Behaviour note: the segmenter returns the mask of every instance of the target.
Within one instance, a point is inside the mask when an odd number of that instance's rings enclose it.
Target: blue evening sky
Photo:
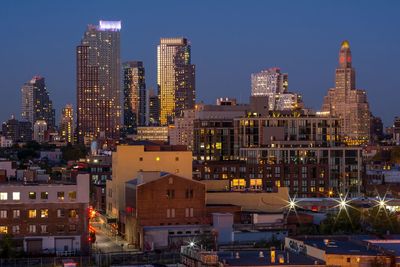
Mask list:
[[[346,38],[350,41],[353,57],[353,64],[357,72],[357,88],[366,89],[373,114],[382,117],[386,125],[391,124],[394,116],[400,115],[400,73],[399,69],[400,55],[400,1],[335,0],[249,1],[208,0],[196,1],[187,0],[159,1],[110,0],[106,1],[76,0],[61,1],[47,0],[28,1],[16,0],[2,0],[0,7],[0,23],[2,30],[0,41],[0,121],[4,121],[12,114],[20,115],[20,86],[34,75],[46,76],[47,86],[55,106],[58,121],[61,107],[68,103],[75,105],[76,86],[75,65],[75,47],[79,43],[87,24],[95,24],[100,20],[122,20],[121,44],[122,60],[143,60],[146,68],[147,88],[156,87],[156,47],[160,37],[186,36],[192,42],[192,61],[196,66],[197,99],[209,103],[214,103],[216,98],[223,96],[235,97],[242,102],[246,102],[250,93],[250,74],[276,65],[289,74],[289,89],[302,93],[305,105],[315,109],[320,109],[323,97],[334,82],[334,74],[340,42]]]

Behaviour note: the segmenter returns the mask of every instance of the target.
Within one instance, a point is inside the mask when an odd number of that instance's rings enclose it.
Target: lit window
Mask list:
[[[47,225],[41,225],[41,233],[47,233]]]
[[[156,161],[160,161],[160,157],[156,157]]]
[[[12,194],[13,200],[20,200],[20,192],[13,192]]]
[[[29,230],[28,228],[29,233],[36,233],[36,225],[29,225]]]
[[[57,217],[60,218],[61,218],[65,216],[64,210],[62,209],[57,209]]]
[[[29,192],[29,199],[36,199],[36,192]]]
[[[78,217],[77,212],[75,209],[71,209],[70,211],[69,209],[69,218],[77,218]]]
[[[57,196],[58,200],[64,200],[64,192],[57,192]]]
[[[41,218],[48,218],[48,209],[42,209],[41,212]]]
[[[20,216],[20,210],[13,210],[13,218],[19,218]]]
[[[72,200],[76,200],[76,191],[70,191],[69,194],[69,199]]]
[[[0,192],[0,200],[7,200],[8,197],[7,192]]]
[[[34,209],[32,210],[28,210],[28,217],[31,218],[36,218],[36,210]]]
[[[48,199],[48,192],[41,192],[41,199]]]
[[[0,234],[7,234],[8,232],[8,227],[6,226],[0,226]]]
[[[0,210],[0,218],[7,218],[7,210]]]

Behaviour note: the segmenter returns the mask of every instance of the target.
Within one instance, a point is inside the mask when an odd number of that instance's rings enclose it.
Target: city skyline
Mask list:
[[[20,85],[34,75],[40,75],[46,78],[47,88],[56,108],[56,122],[60,119],[61,107],[70,102],[76,107],[75,97],[75,67],[74,47],[79,41],[85,27],[100,20],[121,20],[123,25],[122,37],[121,61],[138,60],[143,61],[147,74],[148,88],[156,88],[156,45],[161,37],[185,36],[192,41],[193,61],[196,65],[197,101],[214,102],[217,97],[236,97],[239,102],[247,102],[251,92],[250,74],[260,70],[276,66],[290,74],[290,89],[302,94],[305,106],[321,110],[323,97],[334,82],[334,70],[336,66],[337,48],[343,40],[348,39],[351,43],[357,76],[357,87],[367,91],[371,110],[374,115],[382,117],[386,125],[390,125],[398,114],[396,101],[397,87],[396,69],[394,64],[400,57],[399,51],[394,48],[399,41],[399,37],[394,34],[396,22],[395,8],[376,3],[368,5],[346,2],[346,9],[341,12],[341,19],[332,24],[333,19],[343,3],[323,4],[306,1],[299,5],[286,3],[280,4],[255,2],[250,6],[237,2],[213,3],[211,10],[204,5],[193,4],[193,8],[199,15],[193,16],[193,20],[182,25],[178,19],[171,18],[161,28],[158,22],[168,15],[163,13],[175,14],[183,9],[172,0],[170,8],[162,4],[157,6],[144,4],[134,10],[140,15],[140,9],[162,17],[146,23],[146,31],[136,31],[134,21],[128,12],[117,6],[108,9],[106,2],[100,2],[90,15],[71,21],[60,10],[71,10],[75,5],[61,4],[47,19],[43,18],[37,19],[34,25],[24,24],[39,6],[27,3],[16,5],[6,2],[1,12],[1,22],[10,30],[4,43],[0,45],[2,61],[0,68],[5,77],[10,77],[0,82],[0,86],[5,97],[0,100],[0,104],[3,108],[0,118],[3,122],[13,114],[18,114],[19,90]],[[49,31],[56,26],[63,35],[56,35],[51,41],[44,38],[35,43],[22,41],[15,34],[22,30],[29,37],[37,31]],[[273,6],[277,6],[285,10],[262,18],[261,10]],[[18,10],[24,18],[15,24],[15,14]],[[235,21],[235,16],[242,12],[247,19]],[[277,19],[279,14],[289,17],[288,23]],[[16,46],[13,53],[4,53],[11,44]],[[280,28],[281,33],[271,29],[272,23],[276,23]],[[225,44],[224,48],[212,52],[212,47]],[[83,5],[79,14],[89,8],[90,3]],[[204,22],[201,14],[207,14],[208,22]],[[319,10],[311,19],[306,16]],[[315,79],[311,82],[307,75],[314,75]],[[55,25],[49,22],[59,16]],[[267,37],[275,33],[273,41]],[[379,47],[379,52],[375,53],[370,52]],[[53,6],[49,4],[45,10],[50,10]],[[387,66],[378,70],[375,66]],[[225,9],[225,13],[220,21],[220,16]],[[313,19],[319,19],[319,23],[314,23]],[[252,27],[252,31],[246,31],[247,27]],[[364,29],[368,27],[369,36]],[[217,75],[215,70],[222,70]],[[242,21],[244,26],[238,25]]]

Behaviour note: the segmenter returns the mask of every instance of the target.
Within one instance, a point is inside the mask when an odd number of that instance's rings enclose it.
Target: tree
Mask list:
[[[12,236],[8,234],[3,234],[0,242],[1,254],[1,258],[9,258],[14,256],[14,246],[12,238]]]
[[[326,219],[322,222],[320,226],[320,230],[321,234],[353,234],[362,231],[361,222],[361,212],[357,209],[351,207],[347,207],[342,209],[336,214],[329,214]]]
[[[381,235],[385,234],[388,232],[396,234],[400,233],[400,224],[397,218],[396,213],[390,211],[383,207],[378,207],[378,206],[371,209],[366,213],[365,220],[372,232],[376,234]]]
[[[72,145],[69,143],[68,145],[62,148],[62,152],[63,160],[66,161],[74,160],[78,160],[81,158],[82,158],[86,157],[87,153],[88,152],[86,147],[83,145]]]

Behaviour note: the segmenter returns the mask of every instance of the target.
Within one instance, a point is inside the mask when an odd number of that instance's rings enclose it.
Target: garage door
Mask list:
[[[55,245],[56,251],[63,252],[68,251],[72,251],[73,249],[73,245],[72,247],[73,241],[72,243],[73,239],[69,238],[59,238],[55,239]]]
[[[42,239],[35,239],[33,240],[26,240],[27,248],[27,252],[30,253],[42,253]]]

